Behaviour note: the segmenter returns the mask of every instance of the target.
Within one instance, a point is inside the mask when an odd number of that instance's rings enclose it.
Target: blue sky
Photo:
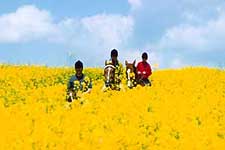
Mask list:
[[[67,65],[72,66],[74,62],[79,59],[83,61],[86,66],[104,66],[104,60],[109,59],[110,49],[115,48],[119,50],[119,58],[123,63],[125,60],[132,61],[135,59],[140,60],[141,53],[145,51],[149,53],[149,61],[154,67],[156,63],[161,68],[178,68],[188,66],[198,66],[221,67],[225,67],[225,2],[222,0],[179,0],[170,0],[166,1],[160,0],[111,0],[106,1],[94,0],[91,1],[85,0],[80,1],[76,0],[58,1],[52,0],[21,0],[19,1],[14,0],[0,2],[0,63],[27,64],[33,64],[53,66],[63,66]]]

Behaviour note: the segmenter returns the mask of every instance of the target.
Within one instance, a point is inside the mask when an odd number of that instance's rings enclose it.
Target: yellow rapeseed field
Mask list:
[[[151,77],[152,83],[152,87],[137,87],[133,89],[127,89],[124,80],[122,91],[112,91],[102,92],[103,80],[103,70],[99,68],[89,68],[84,71],[93,80],[93,88],[91,93],[84,95],[79,99],[71,103],[65,102],[67,81],[74,72],[73,68],[50,68],[42,66],[22,66],[0,65],[0,149],[6,150],[17,149],[38,149],[81,150],[85,149],[89,150],[93,149],[112,150],[157,150],[178,149],[182,150],[186,149],[191,150],[225,150],[225,71],[223,70],[201,67],[192,67],[174,70],[156,70]]]

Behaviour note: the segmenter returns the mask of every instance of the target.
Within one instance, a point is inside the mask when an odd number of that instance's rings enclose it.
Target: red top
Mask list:
[[[151,66],[146,62],[142,62],[144,61],[140,62],[139,62],[137,66],[137,73],[143,76],[144,79],[148,78],[152,73]]]

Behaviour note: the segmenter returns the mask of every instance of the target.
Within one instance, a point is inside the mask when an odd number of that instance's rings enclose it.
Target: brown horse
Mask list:
[[[138,75],[136,69],[135,65],[136,61],[135,59],[133,63],[128,63],[128,61],[125,61],[126,69],[126,73],[127,85],[129,88],[133,88],[134,87],[138,85],[136,84],[141,84],[139,85],[143,86],[145,85],[142,79],[142,76]]]
[[[109,63],[108,64],[106,60],[105,63],[104,71],[105,83],[105,87],[110,87],[111,89],[113,85],[115,80],[114,81],[115,77],[115,66],[113,64]]]
[[[136,86],[137,84],[136,76],[137,76],[136,72],[136,68],[135,66],[136,60],[132,63],[128,63],[128,61],[125,61],[126,68],[126,72],[127,86],[130,88],[132,88]]]

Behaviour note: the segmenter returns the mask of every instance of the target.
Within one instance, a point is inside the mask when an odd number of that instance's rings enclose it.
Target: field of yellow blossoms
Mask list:
[[[72,103],[65,102],[67,81],[74,72],[73,68],[52,68],[41,66],[22,66],[0,65],[0,149],[6,150],[17,149],[57,149],[61,150],[68,149],[81,150],[85,149],[89,150],[93,149],[114,150],[162,150],[173,149],[204,150],[225,150],[225,71],[217,69],[200,67],[192,67],[174,70],[160,70],[154,71],[151,77],[152,83],[152,87],[137,87],[133,89],[126,89],[125,80],[121,91],[112,91],[102,92],[103,80],[103,70],[99,68],[89,68],[84,71],[92,78],[93,84],[92,93],[80,96],[82,97]]]

